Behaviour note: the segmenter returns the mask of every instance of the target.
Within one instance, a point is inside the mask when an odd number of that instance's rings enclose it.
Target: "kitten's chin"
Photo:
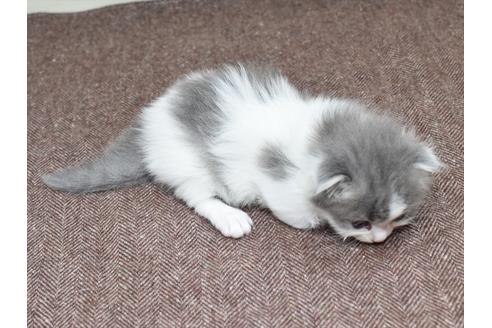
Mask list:
[[[371,231],[370,233],[351,236],[353,237],[359,241],[365,243],[381,243],[385,241],[391,233],[391,231],[385,231],[377,232]]]
[[[375,241],[373,239],[371,234],[365,234],[361,235],[357,235],[352,237],[354,238],[361,242],[366,243],[375,243]]]

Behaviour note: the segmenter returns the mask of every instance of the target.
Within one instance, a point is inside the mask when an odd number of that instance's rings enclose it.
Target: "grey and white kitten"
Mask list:
[[[395,228],[409,223],[431,185],[432,175],[441,165],[431,148],[390,118],[369,113],[360,103],[321,96],[313,97],[300,92],[277,70],[259,66],[237,64],[194,73],[180,79],[155,101],[144,109],[135,126],[128,129],[109,147],[99,160],[78,167],[68,168],[42,178],[53,189],[74,192],[94,192],[153,180],[171,187],[176,196],[208,220],[225,236],[239,238],[250,232],[253,222],[239,207],[252,204],[269,208],[278,219],[295,228],[310,229],[328,223],[342,238],[353,237],[367,243],[384,241]]]

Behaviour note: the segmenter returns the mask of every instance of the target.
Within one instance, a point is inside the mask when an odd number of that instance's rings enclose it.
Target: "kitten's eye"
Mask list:
[[[369,230],[372,228],[371,223],[369,221],[359,220],[361,221],[356,221],[352,222],[352,224],[353,228],[357,229],[361,229],[365,228]]]
[[[394,219],[393,222],[397,222],[402,220],[405,219],[406,215],[405,214],[401,214],[401,215]]]

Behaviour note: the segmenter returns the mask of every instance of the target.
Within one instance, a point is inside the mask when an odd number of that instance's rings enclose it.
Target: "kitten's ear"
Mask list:
[[[316,191],[316,197],[322,196],[330,198],[333,198],[343,192],[347,183],[351,178],[346,175],[342,174],[338,174],[329,178],[329,179],[319,185]]]
[[[444,167],[444,165],[438,158],[430,147],[424,144],[420,153],[417,161],[414,165],[415,168],[431,173],[435,173],[440,169]]]

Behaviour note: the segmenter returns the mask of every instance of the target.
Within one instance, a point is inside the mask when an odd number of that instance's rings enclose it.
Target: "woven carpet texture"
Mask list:
[[[463,327],[463,3],[459,1],[323,1],[319,0],[251,1],[200,1],[182,0],[129,4],[72,14],[36,14],[28,16],[28,298],[28,327]],[[105,145],[131,124],[143,106],[155,98],[182,74],[235,61],[268,62],[282,69],[297,87],[313,92],[358,99],[412,126],[423,138],[431,140],[447,168],[437,175],[433,190],[414,225],[399,230],[381,245],[366,245],[351,241],[344,242],[330,231],[298,231],[278,222],[267,210],[247,209],[256,224],[251,234],[242,240],[225,239],[207,222],[161,188],[151,185],[87,195],[75,195],[48,190],[39,179],[42,174],[97,157]]]

